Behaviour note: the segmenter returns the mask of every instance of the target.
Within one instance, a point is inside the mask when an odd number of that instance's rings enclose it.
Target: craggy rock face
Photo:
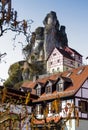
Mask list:
[[[51,11],[51,12],[47,14],[43,22],[46,28],[46,26],[54,26],[52,25],[56,26],[57,24],[59,29],[59,21],[57,19],[56,13],[53,11]]]
[[[44,40],[44,28],[42,27],[38,27],[35,31],[36,36],[36,40]]]
[[[36,35],[34,44],[32,49],[34,54],[39,55],[40,55],[40,51],[43,49],[44,37],[44,28],[42,27],[38,27],[35,31],[35,35]]]
[[[55,47],[64,49],[67,45],[68,47],[68,41],[67,36],[65,30],[65,26],[60,26],[60,25],[55,12],[53,11],[51,11],[51,12],[47,14],[43,22],[45,26],[44,31],[44,48],[45,60],[46,60],[48,56],[49,56],[51,52]]]
[[[65,26],[60,26],[59,21],[57,18],[56,12],[52,11],[46,15],[43,22],[44,26],[45,27],[37,27],[35,30],[35,32],[33,32],[31,37],[30,42],[24,49],[23,51],[26,53],[26,58],[27,56],[28,61],[30,64],[34,64],[36,62],[43,62],[47,60],[47,58],[55,47],[61,48],[64,49],[67,45],[68,47],[68,41],[67,36],[65,30]]]

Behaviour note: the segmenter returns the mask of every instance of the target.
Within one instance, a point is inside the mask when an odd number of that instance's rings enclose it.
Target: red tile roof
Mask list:
[[[71,74],[68,78],[70,79],[71,79],[72,83],[71,85],[62,92],[59,92],[55,91],[51,94],[48,94],[44,93],[36,100],[34,100],[34,102],[38,102],[40,101],[53,99],[57,97],[58,94],[60,97],[66,97],[74,95],[79,89],[88,77],[88,66],[81,66],[81,67],[74,69],[71,70],[72,73]],[[32,88],[34,91],[34,86],[37,85],[35,84],[39,82],[45,84],[47,80],[54,80],[56,81],[60,76],[65,77],[67,78],[67,76],[70,72],[71,71],[65,71],[65,72],[54,74],[44,78],[36,80],[36,82],[33,82],[31,81],[23,84],[22,86],[29,88]],[[81,72],[79,73],[78,73],[79,71]],[[81,71],[79,70],[83,70]]]

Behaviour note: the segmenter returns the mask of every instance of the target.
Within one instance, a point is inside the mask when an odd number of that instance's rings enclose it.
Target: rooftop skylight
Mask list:
[[[68,77],[72,74],[72,71],[71,71],[65,76]]]
[[[78,75],[82,73],[84,69],[85,68],[81,68],[77,73]]]

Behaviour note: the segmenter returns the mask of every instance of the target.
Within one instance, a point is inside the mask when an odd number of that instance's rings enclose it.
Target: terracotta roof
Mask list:
[[[36,82],[31,81],[27,81],[23,83],[21,87],[26,88],[31,88],[32,92],[31,90],[31,94],[35,94],[37,92],[35,91],[37,90],[33,89],[36,84]]]
[[[48,94],[44,93],[36,100],[34,100],[34,102],[38,102],[40,101],[53,99],[57,97],[58,94],[60,97],[66,97],[74,95],[79,89],[86,80],[88,77],[88,66],[81,66],[81,67],[74,69],[70,70],[70,71],[66,71],[61,73],[54,74],[50,76],[40,79],[36,80],[36,82],[30,82],[26,84],[24,83],[27,88],[29,87],[33,89],[36,83],[38,82],[42,83],[46,83],[47,79],[48,81],[49,79],[54,81],[55,79],[55,81],[60,77],[62,76],[63,77],[67,79],[68,78],[69,78],[69,82],[71,79],[72,83],[72,84],[62,92],[59,92],[55,91],[51,94]],[[70,72],[71,71],[71,74],[68,76],[68,75]]]
[[[26,88],[24,87],[29,88],[33,88],[36,83],[37,82],[30,81],[25,81],[22,85],[22,87]]]

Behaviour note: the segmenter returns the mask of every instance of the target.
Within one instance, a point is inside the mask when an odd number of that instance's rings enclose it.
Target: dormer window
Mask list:
[[[38,86],[36,89],[36,93],[39,97],[41,94],[41,86]]]
[[[51,86],[46,86],[46,91],[47,95],[49,93],[51,93]]]
[[[46,90],[45,88],[46,94],[52,93],[52,84],[49,80],[49,82],[46,86]]]
[[[57,91],[62,92],[64,89],[64,82],[61,78],[60,81],[57,83],[56,88]]]

